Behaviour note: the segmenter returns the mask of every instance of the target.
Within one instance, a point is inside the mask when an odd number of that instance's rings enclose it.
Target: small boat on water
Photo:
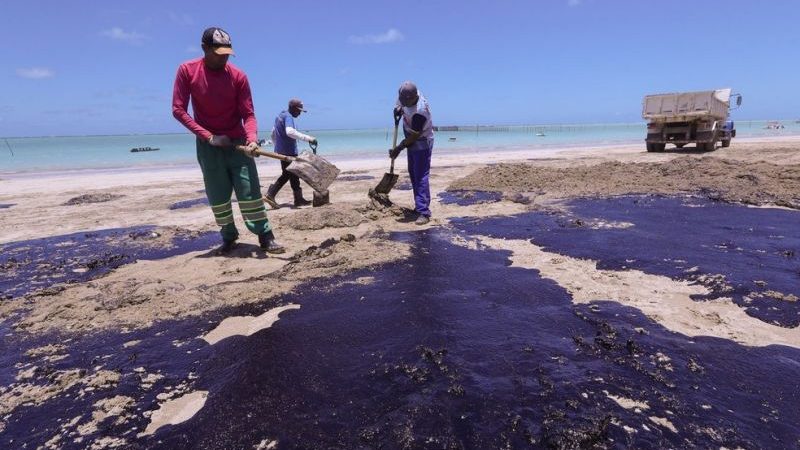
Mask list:
[[[536,133],[536,136],[540,137],[544,137],[546,136],[545,133],[541,132],[537,132],[539,133]]]
[[[157,151],[161,149],[157,147],[152,147],[146,146],[148,147],[140,147],[132,148],[131,147],[130,152],[142,152]]]
[[[456,141],[456,137],[449,137],[449,139],[448,140],[452,142],[455,141]]]

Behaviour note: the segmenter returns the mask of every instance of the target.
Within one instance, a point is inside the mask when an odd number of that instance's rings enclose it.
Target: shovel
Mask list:
[[[340,172],[337,167],[320,156],[308,151],[303,151],[298,157],[284,155],[277,153],[264,151],[259,148],[252,155],[264,156],[293,163],[286,170],[296,175],[304,181],[316,191],[323,192],[327,190],[330,185],[336,178]],[[236,146],[236,150],[248,154],[246,146]]]
[[[388,194],[397,182],[399,177],[398,174],[394,174],[394,166],[395,158],[392,158],[389,172],[385,174],[373,191],[377,194]],[[400,117],[395,117],[395,123],[392,146],[393,150],[396,147]]]
[[[313,190],[313,194],[312,207],[318,207],[326,205],[330,203],[330,195],[328,189],[321,191]],[[317,154],[317,150],[318,144],[315,142],[309,142],[309,146],[315,156]]]

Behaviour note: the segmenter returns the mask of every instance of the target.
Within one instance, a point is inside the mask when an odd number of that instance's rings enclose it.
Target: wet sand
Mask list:
[[[413,247],[405,241],[387,238],[393,233],[449,226],[449,219],[459,217],[490,218],[536,211],[561,210],[565,201],[577,197],[601,197],[631,194],[691,194],[717,201],[793,210],[800,210],[800,139],[735,140],[730,148],[698,154],[692,150],[644,153],[643,145],[549,151],[520,151],[500,153],[435,154],[431,178],[433,222],[423,227],[399,221],[413,204],[411,191],[393,190],[390,205],[373,202],[366,195],[386,171],[384,160],[336,161],[346,178],[330,186],[331,205],[319,208],[282,208],[268,213],[278,238],[289,250],[285,255],[267,256],[258,249],[256,236],[248,234],[236,210],[241,239],[232,255],[220,256],[212,246],[160,259],[124,264],[99,278],[51,287],[12,297],[0,293],[0,327],[9,340],[36,343],[35,358],[55,358],[70,352],[70,336],[145,329],[167,320],[180,320],[248,305],[269,304],[309,282],[322,282],[359,271],[368,273],[409,258]],[[156,170],[146,173],[123,171],[45,175],[45,180],[17,175],[0,177],[0,204],[11,205],[0,212],[0,246],[59,235],[152,225],[157,235],[146,245],[169,246],[175,235],[200,235],[216,230],[210,210],[200,199],[205,195],[198,167]],[[633,270],[616,271],[600,270],[593,261],[551,253],[525,240],[496,239],[487,235],[455,242],[459,246],[509,251],[513,266],[534,269],[569,292],[575,305],[603,299],[638,310],[660,327],[690,336],[710,336],[751,347],[783,346],[800,349],[798,328],[777,326],[743,314],[739,307],[722,299],[697,303],[692,297],[709,292],[702,286]],[[113,395],[117,374],[73,369],[39,372],[36,365],[17,360],[16,380],[5,380],[0,390],[0,438],[6,426],[2,416],[12,416],[21,405],[41,405],[69,389],[106,390]],[[115,419],[122,426],[135,415],[128,397],[112,396],[94,406],[94,421],[74,423],[78,436],[96,436],[96,423]],[[229,320],[213,341],[230,336],[248,336],[277,321],[277,315],[265,317],[254,314],[242,320]],[[448,202],[436,193],[467,190],[498,192],[484,201]],[[279,174],[276,161],[259,161],[264,187]],[[159,423],[146,430],[153,433],[161,424],[177,423],[165,407],[155,412]],[[291,191],[287,186],[278,196],[279,203],[290,204]],[[142,373],[143,386],[158,381],[158,374]],[[104,435],[94,442],[109,447],[120,443]],[[652,416],[650,422],[669,429],[668,419]],[[192,395],[187,383],[174,391],[185,396]],[[362,276],[356,283],[371,284],[369,276]],[[6,262],[4,270],[13,271],[16,263]],[[408,179],[402,170],[398,186]],[[624,229],[624,223],[602,225]],[[169,208],[184,201],[189,207]],[[224,321],[212,323],[208,333]],[[286,309],[279,301],[270,306]],[[617,404],[624,401],[607,393]]]

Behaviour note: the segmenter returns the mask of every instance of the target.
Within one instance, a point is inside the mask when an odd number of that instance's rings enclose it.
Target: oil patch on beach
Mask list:
[[[529,446],[555,448],[678,448],[689,442],[699,447],[750,448],[792,444],[800,437],[794,380],[799,373],[800,351],[781,347],[748,348],[724,339],[684,337],[658,327],[637,310],[606,301],[573,307],[568,294],[554,282],[540,278],[534,270],[509,267],[508,252],[465,248],[451,243],[452,233],[435,229],[396,236],[414,245],[411,259],[381,269],[308,285],[280,302],[303,305],[267,330],[248,337],[234,336],[218,343],[199,369],[195,389],[211,392],[203,409],[188,422],[156,433],[162,447],[250,448],[264,442],[277,442],[277,448],[524,448]],[[358,282],[366,276],[373,277],[370,283]]]
[[[120,266],[141,259],[160,259],[186,252],[210,248],[218,243],[218,233],[196,233],[178,230],[171,238],[164,241],[158,229],[152,226],[128,227],[54,236],[46,238],[0,244],[0,298],[18,297],[38,290],[44,294],[56,284],[83,282],[103,275]]]
[[[172,204],[167,208],[170,210],[185,209],[194,207],[199,206],[205,206],[209,205],[207,197],[203,197],[199,198],[191,199],[176,202]],[[231,198],[231,203],[237,203],[237,199],[235,197]],[[205,193],[202,189],[200,192]]]
[[[402,191],[409,191],[413,189],[413,187],[410,181],[406,179],[407,180],[403,180],[399,181],[394,187],[393,190]]]
[[[146,428],[150,416],[159,404],[191,393],[190,387],[199,358],[208,347],[190,336],[198,326],[198,318],[180,323],[162,322],[148,329],[131,332],[112,331],[87,335],[51,335],[23,338],[19,335],[5,334],[1,339],[4,350],[0,357],[3,368],[0,372],[0,448],[33,448],[46,447],[70,449],[99,448],[152,448],[152,445],[132,445],[138,433]]]
[[[337,181],[349,182],[356,181],[371,180],[376,178],[376,177],[369,175],[341,175],[336,178]]]
[[[783,346],[749,347],[721,338],[685,336],[662,328],[636,309],[622,306],[611,298],[575,306],[568,291],[535,270],[511,266],[509,251],[455,244],[454,239],[490,234],[538,241],[550,235],[552,251],[597,245],[601,254],[603,241],[583,237],[623,228],[630,232],[645,225],[643,216],[630,213],[613,223],[612,200],[581,200],[569,215],[539,213],[501,218],[454,220],[455,229],[437,228],[391,235],[412,246],[411,257],[373,269],[306,283],[292,293],[262,304],[226,309],[198,318],[162,322],[150,329],[74,337],[63,342],[66,357],[48,362],[29,348],[39,344],[6,336],[0,378],[6,386],[20,373],[31,373],[35,383],[50,384],[67,370],[85,371],[82,380],[47,402],[21,405],[3,417],[0,445],[36,447],[54,439],[66,448],[85,448],[103,439],[130,448],[447,448],[790,448],[800,444],[800,397],[795,384],[800,372],[800,350]],[[170,399],[197,392],[208,392],[203,408],[184,422],[160,428],[151,436],[138,436],[148,425],[153,412]],[[269,328],[224,338],[211,345],[200,339],[231,315],[259,317],[272,310],[297,304]],[[709,212],[689,199],[643,199],[651,208],[694,208],[693,215]],[[100,421],[94,429],[85,425],[114,398],[127,397],[120,414]],[[119,374],[116,383],[93,383],[88,376],[100,368]],[[652,254],[651,245],[634,249],[623,261]],[[710,254],[709,263],[728,261],[731,253]],[[638,211],[633,199],[616,199],[629,210]],[[671,237],[684,238],[676,232],[661,236],[664,246]],[[578,205],[594,211],[580,216]]]
[[[510,239],[529,239],[546,250],[576,258],[597,260],[599,269],[617,270],[636,269],[648,273],[697,282],[711,289],[711,295],[697,298],[698,302],[728,296],[750,315],[766,322],[786,327],[797,327],[800,323],[800,237],[797,231],[800,215],[798,211],[770,208],[756,208],[693,197],[623,196],[605,199],[578,199],[566,203],[571,213],[529,213],[511,218],[467,219],[454,220],[454,225],[463,231]]]
[[[120,194],[100,193],[92,193],[90,194],[83,194],[79,196],[71,198],[62,204],[64,206],[70,206],[87,204],[98,203],[103,203],[112,201],[120,199],[125,196]]]
[[[487,203],[495,203],[501,201],[503,197],[502,192],[488,191],[462,190],[454,190],[452,191],[444,191],[439,193],[438,196],[442,204],[456,204],[460,206],[466,206]]]
[[[204,196],[203,198],[199,198],[187,200],[180,201],[173,204],[169,206],[168,210],[184,209],[202,205],[208,205],[208,200]]]
[[[17,204],[6,204],[0,203],[0,209],[7,209],[12,207],[16,205]]]

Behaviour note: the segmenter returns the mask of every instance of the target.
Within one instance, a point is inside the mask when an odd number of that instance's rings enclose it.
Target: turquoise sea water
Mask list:
[[[196,162],[193,134],[56,137],[9,138],[0,143],[0,173],[136,167],[192,164]],[[435,151],[479,150],[498,151],[532,148],[546,149],[585,145],[605,145],[643,142],[645,135],[645,123],[624,124],[501,126],[472,126],[460,131],[440,131],[436,133]],[[383,156],[391,145],[392,128],[380,129],[350,130],[306,130],[319,139],[319,154],[333,158],[370,158]],[[737,121],[738,137],[752,137],[800,135],[800,123],[787,120],[781,122],[786,128],[778,130],[765,129],[766,121]],[[131,153],[131,147],[158,147],[160,151]],[[269,138],[268,133],[261,133],[261,138]]]

